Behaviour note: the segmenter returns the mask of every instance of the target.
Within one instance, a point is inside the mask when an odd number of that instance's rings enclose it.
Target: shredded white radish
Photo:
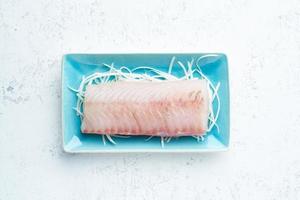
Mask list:
[[[168,73],[171,74],[172,73],[172,69],[174,64],[174,62],[176,58],[177,57],[173,56],[169,65]]]
[[[164,147],[164,137],[161,137],[161,145],[163,149]]]
[[[116,144],[116,142],[112,139],[110,135],[107,134],[106,136],[109,141],[113,144]]]
[[[178,64],[183,71],[185,75],[179,78],[174,75],[172,75],[172,71],[176,58],[174,55],[171,60],[169,65],[168,72],[165,72],[155,69],[155,67],[145,66],[140,66],[135,68],[131,70],[127,67],[123,66],[118,69],[114,66],[114,63],[108,64],[103,62],[103,66],[107,67],[109,71],[103,72],[97,72],[90,75],[86,77],[83,76],[80,84],[77,90],[68,86],[70,90],[76,93],[77,99],[76,107],[72,109],[74,109],[82,121],[83,113],[82,109],[87,85],[97,84],[101,84],[116,81],[147,81],[154,82],[163,81],[186,80],[196,79],[195,76],[197,73],[199,77],[198,79],[204,79],[208,82],[209,98],[210,102],[209,111],[209,115],[208,130],[204,135],[200,136],[191,136],[199,142],[204,140],[204,136],[209,132],[210,132],[215,126],[218,132],[220,131],[217,122],[220,111],[220,99],[218,93],[220,86],[220,81],[215,86],[209,79],[202,71],[199,62],[203,59],[209,57],[217,57],[217,54],[210,54],[199,57],[196,61],[195,64],[196,69],[193,69],[194,59],[187,62],[187,68],[181,61],[177,61]],[[106,145],[106,138],[111,144],[116,144],[112,137],[128,138],[130,136],[116,135],[107,135],[102,135],[102,140],[104,145]],[[165,144],[164,141],[168,143],[171,141],[172,137],[165,137],[161,136],[161,145],[163,148]],[[155,136],[150,136],[144,141],[148,141]],[[135,73],[139,70],[144,70],[144,73]],[[151,72],[156,75],[150,75],[146,72]],[[213,107],[213,105],[216,100],[217,105]]]
[[[103,145],[106,145],[106,141],[105,136],[107,135],[102,135],[102,139]]]
[[[154,137],[155,136],[149,136],[149,137],[144,140],[147,141],[148,141]]]

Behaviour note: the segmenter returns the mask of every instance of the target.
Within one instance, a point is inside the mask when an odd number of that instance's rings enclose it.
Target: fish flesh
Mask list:
[[[158,82],[136,81],[119,81],[106,83],[95,85],[88,85],[84,96],[83,111],[83,118],[81,128],[81,132],[89,134],[110,134],[133,135],[168,136],[179,136],[202,135],[207,131],[208,125],[209,107],[210,101],[207,80],[198,79],[193,80],[163,81]]]

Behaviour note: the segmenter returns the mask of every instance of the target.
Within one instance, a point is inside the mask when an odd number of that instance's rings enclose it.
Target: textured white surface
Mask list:
[[[33,1],[0,0],[0,196],[0,200],[18,199],[154,199],[300,199],[300,26],[300,1],[261,0],[246,1],[242,0],[220,1],[140,1],[76,1],[58,0]],[[64,153],[61,148],[60,85],[61,58],[64,53],[77,52],[193,52],[223,52],[228,55],[230,67],[231,97],[231,148],[229,152],[213,154],[136,154],[72,155]]]

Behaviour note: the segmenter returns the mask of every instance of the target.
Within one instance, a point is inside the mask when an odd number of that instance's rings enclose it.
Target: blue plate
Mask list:
[[[114,145],[107,142],[105,146],[102,141],[102,137],[98,135],[86,135],[81,133],[80,128],[81,123],[80,119],[72,108],[76,106],[77,96],[67,87],[78,88],[81,81],[82,76],[86,76],[99,71],[105,71],[108,69],[103,66],[103,63],[114,64],[116,68],[125,66],[131,69],[138,66],[156,66],[156,68],[163,71],[167,71],[171,60],[175,56],[177,61],[186,62],[204,55],[210,54],[68,54],[63,56],[62,69],[62,119],[63,141],[63,147],[66,152],[75,153],[88,152],[92,153],[97,152],[196,152],[219,151],[223,151],[228,149],[229,141],[229,93],[228,70],[226,54],[215,54],[217,57],[207,57],[201,60],[199,63],[203,72],[211,81],[214,85],[220,82],[220,87],[218,91],[221,105],[220,114],[217,123],[219,127],[219,133],[215,127],[205,136],[205,140],[201,142],[197,142],[197,140],[191,137],[182,137],[177,139],[173,139],[162,148],[159,138],[153,138],[148,141],[144,140],[148,137],[138,136],[127,138],[114,138],[114,141],[118,144]],[[173,68],[172,73],[179,77],[183,75],[183,71],[175,61]]]

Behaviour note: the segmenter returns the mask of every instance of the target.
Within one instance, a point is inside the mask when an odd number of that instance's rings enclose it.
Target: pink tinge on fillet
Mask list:
[[[83,119],[81,129],[83,133],[102,134],[144,135],[163,136],[178,136],[203,135],[207,129],[209,110],[209,97],[207,83],[205,80],[181,80],[179,81],[145,82],[132,82],[126,81],[87,86],[83,108]]]

